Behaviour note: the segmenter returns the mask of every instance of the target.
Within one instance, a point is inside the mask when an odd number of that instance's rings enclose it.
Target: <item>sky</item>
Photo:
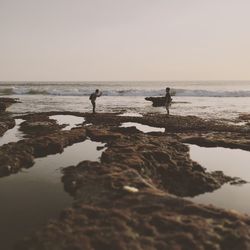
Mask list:
[[[132,80],[142,81],[165,80],[250,80],[250,0],[101,0],[0,0],[0,81],[127,81]]]

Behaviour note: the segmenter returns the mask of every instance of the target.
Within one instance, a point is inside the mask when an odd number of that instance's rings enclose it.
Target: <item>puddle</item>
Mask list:
[[[71,130],[71,129],[80,125],[85,121],[85,118],[72,115],[53,115],[48,118],[56,120],[59,125],[67,124],[67,126],[61,130]]]
[[[239,177],[246,181],[250,181],[250,152],[238,149],[230,149],[218,147],[214,148],[209,148],[201,147],[194,145],[189,145],[190,149],[190,156],[192,160],[196,161],[204,167],[209,171],[214,171],[218,170],[222,171],[227,175],[235,177]],[[241,212],[250,214],[250,204],[249,199],[250,187],[250,183],[240,185],[235,185],[225,184],[219,189],[211,193],[206,193],[189,199],[196,202],[206,204],[212,204],[223,208],[237,210]]]
[[[153,126],[144,125],[139,123],[129,122],[124,122],[126,123],[121,123],[123,124],[119,127],[132,127],[134,126],[139,130],[144,133],[155,132],[164,132],[165,130],[165,128],[151,127]]]
[[[101,155],[104,149],[99,151],[98,152],[97,147],[105,146],[104,144],[87,140],[83,142],[77,143],[66,148],[62,154],[51,155],[43,158],[37,158],[34,165],[30,169],[26,169],[21,172],[0,179],[0,198],[1,202],[0,209],[0,223],[1,249],[10,250],[15,242],[32,233],[32,231],[38,229],[50,219],[57,217],[62,209],[71,206],[73,199],[69,194],[65,192],[61,180],[62,175],[61,168],[77,164],[83,160],[88,160],[97,161]]]
[[[243,122],[228,122],[229,125],[242,126],[246,126],[247,124],[247,122],[245,121],[241,121]]]
[[[24,120],[22,119],[15,119],[15,121],[16,125],[11,129],[7,130],[1,138],[0,136],[0,146],[1,146],[8,143],[12,142],[16,142],[22,139],[22,135],[23,135],[21,131],[19,131],[20,125]]]
[[[94,125],[91,123],[87,123],[83,125],[85,126],[85,127]]]
[[[129,112],[131,113],[126,113],[120,114],[117,116],[122,116],[135,117],[142,117],[144,116],[139,113],[135,113]]]

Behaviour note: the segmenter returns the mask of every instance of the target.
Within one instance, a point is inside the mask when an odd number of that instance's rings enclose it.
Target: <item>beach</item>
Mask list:
[[[250,82],[242,82],[235,87],[234,82],[191,82],[187,83],[167,82],[142,82],[133,87],[135,83],[95,83],[1,83],[0,88],[2,107],[0,129],[1,136],[0,141],[0,196],[4,205],[0,207],[2,247],[7,250],[13,248],[21,250],[37,249],[250,249],[250,244],[250,207],[246,201],[250,191],[249,184],[250,174],[246,164],[250,153]],[[173,102],[168,117],[164,107],[153,107],[151,102],[144,99],[148,97],[164,96],[166,86],[171,87]],[[92,115],[89,94],[99,87],[104,95],[97,99],[97,113]]]
[[[92,108],[88,98],[90,94],[99,88],[103,94],[102,98],[97,101],[99,112],[123,112],[127,111],[140,113],[144,114],[149,113],[165,113],[164,107],[152,107],[151,102],[147,101],[143,98],[153,96],[165,96],[165,87],[170,87],[174,102],[176,102],[171,108],[171,113],[177,115],[195,115],[203,118],[236,119],[240,114],[249,112],[250,100],[250,81],[237,81],[239,82],[229,81],[198,81],[196,82],[46,82],[0,82],[0,95],[7,97],[19,98],[21,101],[20,105],[12,105],[9,109],[10,112],[17,113],[55,111],[87,112]]]
[[[0,27],[1,33],[0,58],[0,250],[250,250],[250,96],[249,45],[250,1],[198,1],[88,0],[81,1],[55,0],[34,1],[2,0],[0,4]]]

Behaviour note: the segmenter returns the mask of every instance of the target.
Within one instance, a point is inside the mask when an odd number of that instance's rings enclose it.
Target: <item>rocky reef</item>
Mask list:
[[[25,122],[21,123],[20,130],[25,133],[26,137],[36,137],[51,134],[57,131],[58,131],[65,126],[61,125],[58,125],[56,121],[52,119],[50,119],[47,115],[43,114],[34,114],[30,115],[26,115],[21,118],[25,119]]]
[[[108,143],[108,148],[102,155],[101,162],[110,165],[118,163],[127,167],[130,169],[135,169],[143,178],[148,179],[152,182],[155,187],[162,189],[170,193],[180,196],[192,196],[219,188],[225,182],[233,181],[235,178],[228,177],[219,172],[207,173],[204,168],[197,163],[192,161],[189,156],[189,148],[170,136],[145,135],[139,132],[132,133],[129,128],[129,135],[124,131],[127,129],[123,129],[123,133],[117,132],[117,129],[109,130],[94,128],[87,128],[87,134],[91,139]]]
[[[61,131],[62,126],[58,125],[55,120],[51,120],[48,116],[41,114],[32,114],[19,117],[26,120],[21,124],[21,129],[27,139],[24,139],[17,142],[12,142],[4,145],[0,147],[0,177],[12,174],[18,172],[22,168],[27,168],[32,166],[34,162],[34,158],[41,157],[51,154],[62,152],[64,148],[77,142],[84,141],[86,138],[86,133],[84,128],[76,128],[69,131]]]
[[[75,166],[69,166],[63,170],[62,180],[65,191],[75,199],[72,207],[64,209],[57,219],[49,222],[42,228],[18,243],[15,249],[20,250],[44,250],[119,249],[224,249],[250,249],[250,216],[210,206],[197,204],[185,199],[206,192],[211,192],[219,188],[225,183],[236,184],[245,182],[234,176],[227,176],[221,171],[209,172],[202,166],[190,159],[189,148],[183,143],[191,143],[204,146],[218,146],[250,150],[249,126],[240,126],[213,120],[206,120],[193,116],[169,116],[158,114],[148,114],[141,117],[119,116],[113,113],[96,114],[67,112],[45,112],[17,116],[25,121],[19,126],[24,135],[24,139],[17,142],[11,142],[0,147],[0,178],[15,173],[24,168],[32,167],[35,158],[57,153],[63,151],[65,147],[89,138],[93,141],[105,142],[105,149],[99,162],[93,162],[84,160]],[[61,129],[65,126],[59,124],[49,116],[58,114],[63,115],[77,115],[85,118],[85,122],[79,127],[66,131]],[[165,132],[142,133],[135,127],[124,128],[120,126],[125,122],[133,122],[165,129]],[[5,112],[1,112],[0,135],[15,125],[15,119]],[[246,114],[238,118],[247,122],[250,116]]]
[[[71,145],[77,142],[84,141],[86,138],[85,130],[82,128],[69,131],[64,131],[41,137],[34,138],[20,141],[16,143],[15,142],[6,144],[0,147],[0,177],[3,176],[18,172],[22,168],[27,168],[32,166],[34,162],[34,158],[41,157],[48,155],[62,152],[64,147]]]
[[[0,113],[1,113],[5,112],[8,107],[15,103],[18,103],[19,101],[18,99],[14,98],[9,98],[1,97],[0,100]]]
[[[11,115],[6,112],[6,109],[14,103],[18,103],[19,102],[17,99],[11,98],[0,98],[0,136],[1,136],[9,129],[13,128],[15,125],[15,121]]]
[[[182,197],[192,196],[217,189],[225,182],[234,183],[239,179],[233,177],[229,177],[218,171],[208,173],[205,168],[190,159],[188,147],[182,143],[187,141],[196,143],[200,140],[207,140],[214,145],[224,138],[223,146],[230,147],[234,142],[234,147],[238,147],[243,141],[246,146],[249,142],[245,128],[229,125],[214,121],[207,121],[197,117],[187,117],[156,115],[147,115],[143,117],[123,117],[112,114],[82,114],[91,126],[73,129],[69,131],[60,131],[59,126],[52,130],[48,130],[48,134],[36,138],[32,137],[20,142],[30,146],[30,155],[35,158],[43,152],[47,154],[52,152],[48,148],[59,150],[70,143],[89,137],[91,140],[103,142],[107,145],[99,162],[83,161],[75,166],[70,166],[64,169],[62,180],[66,192],[73,196],[75,201],[72,207],[62,211],[58,219],[49,222],[46,226],[17,244],[16,249],[20,250],[81,249],[204,249],[250,249],[250,217],[233,211],[228,211],[211,206],[196,204]],[[124,122],[137,122],[153,126],[165,128],[165,133],[156,132],[145,134],[134,128],[124,128],[118,127]],[[37,120],[49,121],[41,116],[49,114],[39,114],[39,119],[31,116],[28,120],[32,123]],[[56,147],[49,147],[46,141],[55,143]],[[40,148],[35,149],[41,140]]]
[[[82,162],[75,170],[69,169],[70,174],[80,177],[84,183],[77,190],[77,201],[73,207],[63,211],[57,221],[52,221],[40,231],[22,242],[17,248],[22,250],[37,249],[99,249],[196,249],[249,249],[250,223],[249,217],[212,207],[198,205],[183,199],[164,193],[148,184],[133,170],[123,172],[118,168],[115,172],[111,172],[108,166],[104,168],[92,163]],[[131,186],[114,186],[117,182],[121,184],[129,182]],[[139,188],[131,188],[135,185]]]
[[[15,125],[15,120],[11,117],[7,115],[0,115],[0,136],[1,136],[9,129],[13,128]]]

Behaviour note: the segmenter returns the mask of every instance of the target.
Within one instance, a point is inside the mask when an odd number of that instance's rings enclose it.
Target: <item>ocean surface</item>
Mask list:
[[[0,82],[0,96],[19,98],[22,103],[10,106],[9,111],[16,113],[51,111],[70,111],[91,112],[91,105],[88,98],[90,94],[98,88],[102,91],[103,95],[97,99],[97,112],[127,112],[144,114],[147,113],[165,113],[164,107],[152,107],[151,102],[145,101],[144,97],[155,96],[165,96],[165,87],[170,87],[172,97],[174,102],[171,107],[170,114],[177,115],[195,115],[205,118],[228,119],[236,119],[241,113],[250,113],[250,81],[200,81],[192,82],[188,81],[184,82]]]

